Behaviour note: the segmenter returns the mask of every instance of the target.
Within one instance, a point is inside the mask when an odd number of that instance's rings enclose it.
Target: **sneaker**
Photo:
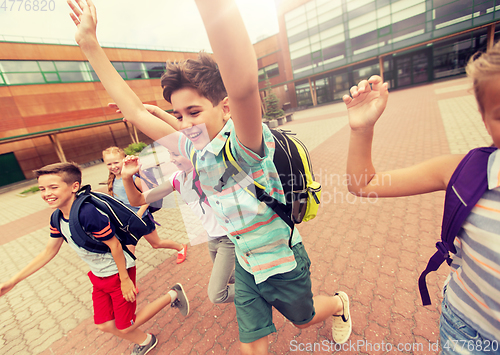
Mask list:
[[[178,252],[177,259],[177,264],[179,264],[186,260],[187,252],[187,244],[182,244],[183,247],[181,251]]]
[[[346,342],[349,338],[351,334],[352,328],[352,322],[350,317],[349,304],[349,298],[345,292],[339,291],[335,295],[341,299],[343,306],[343,315],[333,315],[332,333],[333,339],[336,343],[341,344]]]
[[[157,339],[155,335],[151,334],[152,336],[151,340],[148,344],[143,346],[136,344],[132,352],[132,355],[144,355],[151,351],[157,344],[158,343]]]
[[[189,313],[189,302],[186,294],[181,284],[177,282],[171,289],[177,292],[177,297],[175,301],[171,303],[171,307],[178,308],[180,312],[183,316],[187,316]]]

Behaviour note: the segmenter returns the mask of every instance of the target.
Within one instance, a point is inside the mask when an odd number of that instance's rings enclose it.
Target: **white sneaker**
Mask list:
[[[349,299],[346,293],[342,291],[338,291],[334,296],[338,296],[341,300],[343,305],[343,315],[333,315],[332,333],[333,339],[336,343],[341,344],[346,342],[349,338],[351,334],[352,330],[352,322],[350,317],[349,304]]]
[[[171,307],[176,308],[178,308],[180,312],[183,316],[187,316],[189,313],[189,302],[186,294],[181,284],[179,283],[178,283],[172,287],[172,291],[173,290],[177,292],[177,297],[175,301],[171,303]]]

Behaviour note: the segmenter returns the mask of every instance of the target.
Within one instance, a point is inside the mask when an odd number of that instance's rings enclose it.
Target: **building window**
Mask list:
[[[494,22],[500,17],[500,0],[365,0],[310,0],[284,14],[285,23],[293,74],[296,79],[382,55],[426,41],[440,38]],[[455,65],[462,66],[453,62],[453,56],[451,52],[437,60],[443,68],[443,75]]]
[[[165,71],[165,63],[143,63],[148,74],[149,78],[161,78],[161,77]]]
[[[43,84],[98,81],[100,80],[88,62],[80,61],[12,61],[6,60],[0,62],[0,85],[16,85]],[[161,77],[165,69],[164,63],[152,62],[145,63],[139,62],[111,62],[121,76],[121,77],[127,80],[157,78]]]
[[[258,75],[259,73],[259,79],[258,77],[259,82],[279,75],[279,68],[278,63],[275,63],[260,69],[259,70]]]

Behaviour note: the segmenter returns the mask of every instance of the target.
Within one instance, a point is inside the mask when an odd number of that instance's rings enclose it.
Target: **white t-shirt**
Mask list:
[[[71,234],[68,220],[61,218],[60,223],[61,233],[66,239],[69,245],[77,254],[81,259],[89,265],[90,269],[95,276],[102,277],[106,277],[118,274],[118,269],[111,252],[103,253],[99,253],[91,252],[77,245],[73,240]],[[128,253],[124,251],[127,269],[135,266],[135,261]],[[99,213],[107,219],[107,216],[96,208],[93,209]]]
[[[193,188],[193,171],[187,173],[183,171],[178,171],[170,176],[169,180],[175,190],[179,192],[184,202],[191,208],[193,212],[200,220],[210,239],[215,239],[228,234],[218,223],[211,207],[204,202],[200,202],[200,198],[197,192]],[[177,183],[174,182],[175,179]]]

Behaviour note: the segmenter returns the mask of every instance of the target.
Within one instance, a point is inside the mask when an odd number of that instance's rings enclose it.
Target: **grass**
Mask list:
[[[20,194],[23,194],[34,193],[38,191],[39,191],[39,187],[37,186],[33,186],[21,192]]]

